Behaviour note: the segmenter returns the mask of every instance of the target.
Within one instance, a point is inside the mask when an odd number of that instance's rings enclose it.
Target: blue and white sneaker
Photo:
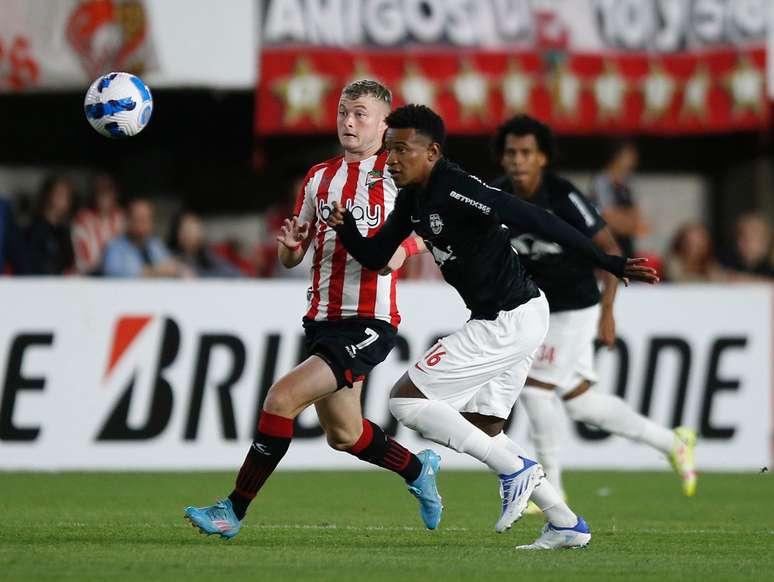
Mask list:
[[[550,522],[546,524],[537,540],[531,544],[518,546],[516,549],[528,550],[540,550],[570,548],[583,548],[589,544],[591,537],[591,532],[583,517],[578,516],[577,524],[573,527],[563,528],[554,526]]]
[[[495,531],[501,533],[507,530],[520,518],[526,507],[533,490],[546,477],[541,465],[535,461],[520,456],[524,464],[523,469],[508,475],[499,475],[500,483],[500,493],[502,500],[502,509],[500,517],[495,525]]]
[[[230,539],[236,536],[239,532],[241,528],[241,524],[234,512],[231,500],[226,498],[211,506],[198,508],[190,506],[185,509],[184,518],[190,522],[193,526],[199,529],[200,533],[208,535],[218,534],[222,539]]]
[[[422,464],[422,471],[416,480],[408,484],[408,491],[418,499],[420,506],[420,515],[426,527],[431,530],[436,529],[440,522],[443,508],[442,499],[437,488],[436,478],[440,470],[441,457],[431,449],[420,451],[417,455]]]

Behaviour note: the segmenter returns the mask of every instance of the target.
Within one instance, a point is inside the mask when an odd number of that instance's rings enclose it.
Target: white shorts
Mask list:
[[[599,304],[587,308],[556,313],[551,313],[548,333],[543,344],[538,351],[528,376],[535,380],[554,385],[560,396],[564,396],[576,388],[582,381],[587,380],[594,384],[598,379],[594,368],[594,341],[597,335],[600,312]]]
[[[408,374],[415,386],[429,399],[445,401],[460,412],[472,412],[504,419],[508,417],[523,387],[537,349],[544,340],[548,328],[549,310],[547,301],[542,291],[540,296],[510,311],[500,311],[496,320],[470,320],[458,331],[441,339],[423,355],[421,359],[409,368]]]

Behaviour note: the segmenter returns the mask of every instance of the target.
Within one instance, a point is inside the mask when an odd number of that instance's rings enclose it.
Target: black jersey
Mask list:
[[[574,249],[564,247],[530,230],[512,230],[512,244],[518,253],[526,270],[545,293],[552,312],[580,309],[592,306],[599,302],[600,294],[594,270],[595,266],[591,260]],[[537,191],[527,201],[550,211],[590,238],[605,227],[606,223],[586,197],[569,181],[550,172],[545,172]],[[507,175],[492,183],[506,192],[513,193],[512,180]]]
[[[502,310],[510,310],[538,295],[537,287],[527,276],[511,246],[509,228],[533,231],[548,239],[578,250],[601,267],[621,277],[626,262],[623,258],[605,254],[585,236],[549,212],[484,183],[447,160],[441,158],[433,168],[427,188],[413,186],[402,189],[398,194],[394,208],[378,233],[368,239],[360,235],[355,220],[348,211],[344,216],[344,223],[336,228],[342,242],[350,254],[366,268],[378,270],[386,264],[402,241],[414,231],[421,236],[432,253],[445,279],[460,293],[473,318],[492,319]]]

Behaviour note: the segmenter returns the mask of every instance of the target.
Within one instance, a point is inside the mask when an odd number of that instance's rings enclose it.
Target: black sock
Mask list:
[[[229,496],[238,519],[243,519],[249,505],[286,453],[292,440],[293,426],[293,420],[263,411],[260,418],[257,437],[249,449],[236,480],[235,488]]]
[[[362,460],[387,469],[400,475],[408,482],[412,482],[417,479],[421,472],[422,465],[417,456],[410,452],[391,437],[385,434],[381,428],[367,419],[363,419],[363,433],[358,441],[348,452]]]

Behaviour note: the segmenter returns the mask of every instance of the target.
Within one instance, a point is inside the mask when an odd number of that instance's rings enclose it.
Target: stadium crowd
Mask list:
[[[195,212],[183,208],[172,214],[166,225],[157,220],[156,202],[147,198],[130,198],[124,204],[117,184],[109,174],[97,173],[91,177],[88,195],[80,199],[71,180],[66,175],[55,175],[45,178],[29,213],[19,212],[9,200],[0,196],[0,274],[13,275],[198,278],[203,277],[306,277],[309,268],[285,269],[277,261],[275,237],[284,219],[292,214],[293,198],[280,201],[261,215],[264,234],[257,243],[250,245],[233,237],[210,241],[207,231],[207,221]],[[589,194],[627,254],[647,256],[666,282],[676,283],[774,280],[774,246],[772,225],[761,212],[747,212],[736,218],[731,244],[724,248],[716,244],[707,225],[699,221],[682,224],[676,231],[666,252],[657,253],[638,246],[638,240],[649,229],[629,185],[631,176],[637,164],[637,150],[631,142],[621,142],[610,162],[590,183]],[[431,255],[410,257],[400,275],[408,279],[441,279]],[[310,252],[305,260],[307,268],[311,260]]]

